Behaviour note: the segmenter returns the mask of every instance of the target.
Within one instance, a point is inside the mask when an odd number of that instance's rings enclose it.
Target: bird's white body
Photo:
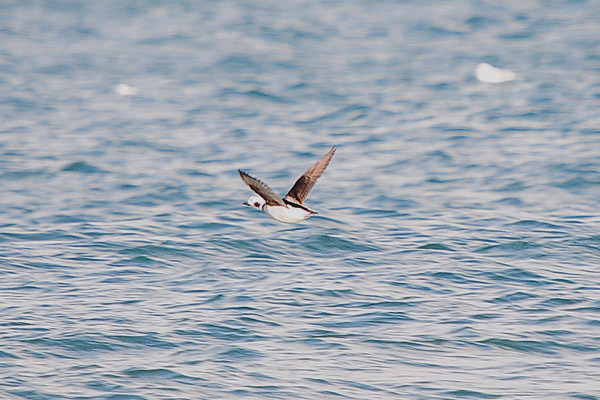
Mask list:
[[[317,213],[303,206],[286,204],[286,206],[275,206],[267,205],[265,201],[262,197],[253,195],[244,204],[259,210],[262,210],[273,218],[281,222],[288,223],[295,223],[304,220]]]
[[[288,223],[295,223],[304,220],[317,213],[308,211],[301,208],[288,205],[287,207],[278,206],[274,206],[264,205],[264,211],[272,217],[277,220],[281,222]]]

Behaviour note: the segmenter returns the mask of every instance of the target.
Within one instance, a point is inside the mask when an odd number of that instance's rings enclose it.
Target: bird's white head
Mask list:
[[[259,196],[253,195],[244,203],[243,204],[257,209],[262,211],[262,208],[266,202],[263,198]]]

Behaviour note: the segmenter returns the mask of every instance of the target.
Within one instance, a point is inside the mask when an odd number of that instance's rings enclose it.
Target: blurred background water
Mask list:
[[[600,6],[595,1],[316,1],[290,2],[268,1],[2,1],[0,14],[0,399],[447,399],[470,398],[526,399],[600,399]],[[236,174],[237,167],[249,171],[283,195],[301,173],[318,160],[332,144],[340,148],[306,203],[321,214],[297,225],[284,225],[240,204],[252,193]],[[501,84],[481,83],[474,76],[475,65],[484,62],[516,72],[516,80]]]

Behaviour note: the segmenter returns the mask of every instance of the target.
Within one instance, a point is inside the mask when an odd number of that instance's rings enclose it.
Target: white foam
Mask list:
[[[476,77],[479,81],[489,83],[500,83],[514,80],[516,78],[516,74],[512,71],[498,68],[486,63],[482,63],[476,66],[475,73]]]
[[[122,83],[115,85],[115,92],[119,95],[124,96],[133,95],[137,94],[138,90],[138,89],[127,84]]]

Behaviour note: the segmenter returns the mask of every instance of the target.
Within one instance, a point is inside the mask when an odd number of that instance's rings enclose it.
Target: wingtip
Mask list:
[[[238,171],[240,177],[243,181],[247,183],[247,179],[252,177],[249,174],[244,171],[240,169],[236,170]]]
[[[337,150],[337,146],[335,145],[333,145],[330,149],[328,153],[324,156],[327,157],[330,159],[334,156]]]

